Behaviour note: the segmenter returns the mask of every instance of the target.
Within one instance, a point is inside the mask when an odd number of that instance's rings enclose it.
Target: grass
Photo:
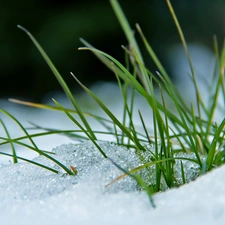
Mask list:
[[[91,51],[106,66],[115,74],[120,88],[124,105],[123,110],[123,118],[121,122],[94,93],[90,90],[72,73],[74,79],[93,99],[107,115],[108,119],[87,112],[83,112],[64,80],[45,52],[30,32],[20,25],[17,27],[27,34],[43,57],[75,109],[67,109],[54,99],[55,107],[47,105],[10,99],[12,102],[49,110],[59,110],[66,114],[71,121],[80,129],[76,130],[57,130],[49,129],[42,133],[30,134],[14,116],[2,109],[0,111],[11,118],[24,131],[24,136],[12,139],[6,125],[0,120],[7,137],[1,137],[0,146],[10,143],[12,154],[0,152],[0,154],[11,156],[16,164],[19,158],[33,163],[35,162],[17,156],[15,144],[21,145],[42,155],[55,162],[67,173],[74,176],[78,172],[72,167],[68,168],[55,160],[51,153],[39,149],[32,139],[38,136],[44,136],[59,133],[70,136],[74,136],[81,140],[90,139],[104,157],[108,157],[98,144],[96,136],[102,131],[94,131],[89,124],[87,117],[92,117],[109,130],[104,135],[114,135],[118,145],[122,145],[130,149],[134,149],[144,164],[127,171],[115,162],[111,162],[125,173],[108,185],[112,184],[127,175],[132,176],[148,194],[152,205],[155,206],[152,197],[154,193],[182,185],[188,182],[187,173],[184,166],[187,161],[198,166],[199,171],[195,178],[225,163],[225,118],[219,123],[214,123],[214,115],[218,105],[218,97],[221,92],[225,103],[225,84],[224,79],[225,57],[225,44],[219,53],[216,37],[214,40],[214,45],[217,62],[214,78],[214,82],[211,87],[213,91],[207,104],[203,101],[198,85],[195,72],[186,41],[175,13],[169,0],[166,1],[170,11],[185,51],[191,70],[190,76],[194,84],[197,108],[193,104],[189,106],[184,100],[151,47],[138,24],[136,24],[136,29],[150,57],[158,68],[156,74],[147,69],[133,32],[117,0],[109,0],[128,41],[128,48],[123,47],[127,59],[125,66],[108,54],[95,48],[85,40],[81,39],[84,46],[78,49]],[[136,92],[146,100],[146,107],[150,107],[152,111],[154,134],[150,133],[141,111],[139,113],[143,133],[136,126],[133,119]],[[150,171],[149,177],[154,177],[150,180],[146,177],[141,177],[138,172],[142,170]],[[178,172],[182,175],[180,181],[177,177],[176,164],[180,165]],[[166,103],[165,96],[173,105],[173,111]],[[57,171],[39,164],[37,165],[56,173]],[[221,113],[225,113],[225,108],[223,104]],[[25,144],[23,140],[29,140],[30,144]],[[156,93],[159,89],[160,99]],[[74,118],[75,113],[80,119]],[[149,151],[149,146],[154,146]],[[34,125],[37,129],[41,127]]]

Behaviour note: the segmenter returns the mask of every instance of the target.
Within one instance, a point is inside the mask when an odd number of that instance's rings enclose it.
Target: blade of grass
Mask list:
[[[127,127],[122,124],[113,114],[103,103],[99,98],[95,95],[86,87],[78,80],[72,72],[71,73],[71,74],[81,87],[95,100],[104,111],[112,120],[121,130],[122,131],[126,134],[128,138],[132,140],[136,145],[138,149],[144,149],[142,145],[140,144],[138,139],[135,139],[135,138],[127,128]]]
[[[43,151],[39,150],[39,149],[35,143],[32,139],[30,135],[22,125],[14,116],[3,109],[0,109],[0,112],[4,113],[6,115],[14,121],[15,121],[18,126],[20,127],[27,137],[29,141],[30,141],[33,146],[33,150],[40,154],[41,155],[42,155],[54,162],[58,165],[69,174],[72,175],[73,175],[71,171],[61,163],[53,158],[53,157],[50,156]],[[11,141],[13,141],[12,139]]]
[[[50,153],[43,150],[38,150],[37,152],[37,149],[29,145],[22,142],[20,142],[14,139],[10,139],[10,140],[6,138],[2,137],[0,137],[0,139],[4,140],[9,142],[10,141],[14,143],[25,147],[38,153],[38,154],[43,156],[47,158],[55,163],[64,170],[67,174],[72,175],[74,175],[69,169],[57,160],[49,155],[49,154],[53,154],[54,153]]]
[[[182,98],[180,94],[175,86],[172,82],[171,79],[167,73],[156,55],[146,39],[139,25],[137,24],[136,23],[136,27],[139,33],[146,48],[154,63],[155,63],[163,77],[164,77],[163,82],[166,86],[166,93],[167,91],[169,95],[173,92],[176,99],[179,99],[183,107],[187,111],[189,111],[189,109]],[[153,77],[157,84],[160,84],[160,82],[153,74],[148,71],[148,75],[149,73],[151,77]],[[144,65],[139,64],[142,62],[138,62],[139,65],[143,67]]]
[[[138,112],[141,122],[143,128],[145,133],[145,135],[147,138],[149,144],[151,145],[152,144],[152,140],[150,139],[150,135],[149,134],[146,126],[142,115],[139,109]]]
[[[55,76],[59,83],[63,89],[68,98],[69,99],[76,110],[84,125],[90,134],[95,140],[96,138],[82,112],[74,97],[66,83],[54,65],[43,49],[36,40],[30,32],[26,29],[20,25],[17,25],[17,27],[26,33],[30,38],[41,54],[45,60],[51,70]]]
[[[10,98],[9,101],[15,103],[28,106],[34,107],[42,109],[57,111],[61,111],[63,110],[55,106],[52,106],[44,104],[36,103],[14,99]],[[91,113],[87,112],[83,112],[82,111],[83,115],[92,117],[96,119],[98,121],[102,121],[106,122],[111,123],[111,121],[106,119],[106,118],[101,117]],[[75,110],[70,109],[66,108],[67,111],[73,113],[77,114],[77,111]]]
[[[52,168],[36,162],[22,157],[17,156],[17,159],[19,159],[30,163],[43,168],[44,169],[46,169],[54,173],[58,174],[59,172],[56,170]],[[0,152],[1,156],[2,155],[13,157],[13,155],[8,153],[2,152]]]
[[[224,114],[225,112],[225,86],[224,77],[225,59],[225,43],[224,45],[221,54],[221,56],[219,56],[218,48],[218,44],[216,38],[214,40],[214,47],[218,58],[217,58],[219,65],[219,75],[216,77],[214,77],[216,81],[216,85],[214,93],[212,95],[212,99],[213,101],[211,106],[209,110],[208,121],[208,125],[206,129],[206,138],[208,138],[208,137],[212,122],[213,122],[215,111],[218,105],[218,99],[220,91],[222,90],[222,93],[224,101]]]
[[[138,140],[136,129],[132,119],[133,115],[133,102],[134,98],[133,93],[132,91],[131,106],[130,108],[128,105],[127,86],[126,82],[125,84],[126,86],[126,90],[123,88],[120,80],[117,74],[115,73],[118,83],[119,86],[122,94],[124,105],[124,120],[122,124],[125,126],[126,126],[126,115],[128,115],[129,122],[128,127],[128,128],[132,133],[132,134],[134,137],[134,139]],[[131,139],[128,139],[128,145],[130,140]]]
[[[97,148],[104,157],[107,158],[106,154],[104,152],[101,148],[97,143],[95,140],[95,138],[93,138],[87,130],[85,130],[83,126],[75,119],[71,115],[67,110],[54,99],[53,98],[54,103],[63,110],[70,120],[71,120],[83,131],[92,142]]]
[[[180,161],[181,171],[183,184],[186,184],[186,179],[184,169],[182,160]]]
[[[144,66],[144,61],[142,56],[135,38],[134,37],[134,33],[131,28],[124,13],[117,0],[110,0],[111,5],[125,34],[128,41],[132,50],[137,53],[137,56],[138,58],[142,63]],[[149,80],[146,70],[144,68],[140,68],[141,72],[140,76],[139,77],[141,80],[147,92],[150,93]]]
[[[15,148],[13,142],[12,143],[11,138],[8,130],[6,126],[2,120],[0,118],[0,123],[2,124],[3,128],[4,129],[8,139],[9,139],[9,141],[12,151],[12,155],[13,161],[14,163],[18,163],[18,160]]]
[[[169,131],[168,117],[166,111],[166,106],[163,93],[160,85],[159,87],[160,91],[163,105],[165,110],[164,111],[164,118],[165,124],[163,127],[162,125],[163,139],[164,144],[162,145],[164,152],[164,157],[167,158],[173,157],[173,155],[171,153],[171,145]],[[172,187],[174,178],[173,173],[173,162],[169,161],[166,161],[166,169],[167,173],[166,175],[169,182],[169,187]]]
[[[20,127],[27,137],[38,153],[39,151],[39,150],[37,146],[30,136],[29,134],[19,121],[11,114],[3,109],[0,108],[0,112],[1,112],[6,115],[11,119],[16,122],[16,124]]]
[[[109,55],[99,50],[90,48],[82,47],[83,48],[79,48],[79,50],[88,50],[92,51],[97,52],[105,56],[114,62],[124,73],[120,73],[117,75],[121,75],[121,78],[130,85],[142,95],[147,101],[152,108],[152,96],[146,92],[146,91],[142,86],[124,66],[119,62],[115,59]],[[183,126],[183,124],[174,113],[170,112],[167,108],[166,110],[167,110],[168,117],[169,115],[170,120],[174,121],[180,125],[181,126]],[[158,102],[158,107],[162,112],[164,109],[164,108],[160,102]]]
[[[224,132],[225,124],[225,117],[223,120],[216,130],[214,137],[210,146],[210,147],[207,157],[207,170],[211,170],[213,166],[214,157],[216,153],[216,149],[218,141],[220,138],[221,133]]]
[[[175,158],[170,158],[158,160],[146,163],[133,169],[129,171],[127,171],[131,174],[132,174],[148,167],[159,164],[163,162],[176,160],[185,160],[193,162],[198,164],[196,160],[188,158],[182,157],[173,157]],[[125,173],[121,175],[115,179],[105,186],[106,188],[118,181],[122,179],[128,175],[129,174]]]
[[[121,167],[111,159],[109,157],[109,159],[112,163],[114,165],[119,169],[125,173],[126,174],[135,179],[138,183],[147,193],[149,197],[150,202],[153,208],[156,208],[156,205],[155,205],[152,195],[154,194],[151,191],[151,189],[146,184],[139,176],[132,174],[126,170]]]
[[[196,97],[197,101],[198,111],[199,117],[202,118],[200,106],[201,104],[205,104],[202,101],[198,87],[196,79],[196,77],[192,61],[190,55],[185,38],[181,28],[178,20],[175,13],[173,8],[170,2],[170,0],[166,0],[168,7],[172,16],[177,29],[186,54],[187,56],[191,71],[192,78],[195,88]]]

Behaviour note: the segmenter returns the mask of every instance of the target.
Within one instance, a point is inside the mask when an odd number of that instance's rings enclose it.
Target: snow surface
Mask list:
[[[13,225],[40,224],[46,225],[50,224],[59,225],[64,224],[71,225],[76,224],[85,225],[89,224],[96,225],[102,224],[115,225],[119,225],[128,224],[132,225],[141,224],[202,224],[206,225],[219,224],[224,224],[225,218],[225,181],[224,176],[225,170],[224,166],[200,177],[195,181],[176,189],[172,189],[162,193],[157,194],[153,196],[156,206],[156,210],[152,207],[145,192],[138,192],[134,181],[128,177],[115,184],[108,188],[104,188],[106,184],[121,173],[110,161],[95,155],[100,155],[95,152],[92,144],[89,141],[79,145],[70,144],[60,146],[53,150],[58,154],[57,159],[68,165],[72,164],[76,166],[78,172],[77,176],[70,176],[63,174],[54,174],[36,166],[26,163],[21,163],[14,165],[4,165],[0,170],[0,212],[1,224]],[[101,146],[119,165],[125,160],[128,155],[132,155],[129,167],[138,163],[133,154],[121,147],[111,145],[108,141],[105,143],[101,142]],[[43,163],[47,165],[54,165],[43,157],[37,157],[35,161]]]
[[[17,148],[19,155],[31,159],[35,157],[35,161],[48,165],[60,170],[61,174],[54,174],[48,171],[28,163],[21,162],[15,165],[9,162],[9,157],[0,156],[0,212],[0,225],[6,225],[41,225],[60,225],[64,224],[95,225],[122,225],[177,224],[187,225],[192,224],[216,225],[225,224],[225,181],[224,177],[225,171],[225,166],[216,169],[177,189],[171,189],[153,196],[156,206],[156,210],[152,207],[146,194],[138,190],[135,181],[127,177],[105,189],[105,185],[122,173],[110,161],[102,157],[89,141],[79,144],[76,140],[64,136],[54,135],[35,139],[35,143],[42,149],[55,152],[54,157],[69,166],[75,166],[78,172],[77,176],[67,176],[56,165],[45,158],[39,156],[35,153],[19,146]],[[51,112],[29,108],[7,103],[5,100],[0,100],[1,107],[11,113],[26,127],[30,127],[28,120],[45,127],[56,128],[75,129],[75,125],[64,115],[58,112]],[[99,142],[110,157],[118,163],[128,168],[132,168],[140,163],[133,153],[107,142]],[[107,104],[117,117],[121,118],[122,103],[118,101],[119,95],[113,84],[96,86],[94,90]],[[138,116],[137,109],[142,112],[147,124],[151,127],[151,111],[147,111],[145,101],[138,99],[134,117],[136,124],[141,124]],[[11,137],[17,137],[23,134],[16,124],[1,114],[1,118],[9,129]],[[87,103],[86,96],[84,109],[93,111],[100,116],[104,114],[92,104]],[[71,107],[62,96],[46,96],[47,101],[53,97],[65,106]],[[107,141],[113,141],[112,137],[99,134],[99,139]],[[189,80],[185,78],[185,96],[190,91],[188,84]],[[225,115],[217,112],[216,119],[220,120]],[[92,127],[99,128],[99,124],[92,120]],[[1,146],[1,151],[8,151],[9,146]],[[175,72],[177,77],[183,71],[183,67]],[[0,136],[5,136],[3,129],[0,129]],[[202,87],[201,92],[208,94],[206,89]],[[82,95],[79,102],[84,102]],[[184,64],[178,62],[175,66]],[[35,132],[30,129],[30,133]],[[125,159],[129,158],[129,162]]]

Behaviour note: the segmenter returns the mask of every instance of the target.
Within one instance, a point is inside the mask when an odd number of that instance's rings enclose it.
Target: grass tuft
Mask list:
[[[12,139],[6,125],[1,119],[0,122],[7,137],[1,137],[0,146],[10,143],[12,154],[0,152],[1,155],[9,156],[13,158],[14,163],[18,163],[18,159],[33,163],[55,173],[59,171],[36,163],[18,156],[14,145],[19,144],[38,153],[55,162],[69,175],[77,175],[77,169],[71,165],[69,169],[59,162],[48,152],[39,149],[33,140],[34,137],[43,136],[59,133],[82,140],[90,139],[102,155],[107,159],[107,156],[97,142],[97,134],[114,135],[117,144],[125,146],[129,149],[134,149],[143,164],[128,171],[110,159],[112,163],[125,173],[105,186],[107,187],[128,175],[134,178],[143,190],[147,192],[153,207],[155,206],[152,196],[154,193],[185,184],[205,173],[225,163],[225,119],[217,123],[214,122],[215,111],[221,106],[221,112],[225,114],[225,104],[219,106],[219,95],[222,94],[225,103],[225,82],[224,78],[225,60],[225,44],[219,53],[217,41],[214,36],[214,45],[217,63],[212,86],[209,104],[203,101],[198,85],[193,65],[184,35],[170,1],[166,1],[177,29],[189,63],[191,71],[190,75],[194,85],[197,104],[197,111],[193,105],[189,106],[182,97],[170,78],[145,36],[140,26],[136,24],[137,31],[151,59],[157,67],[158,72],[151,72],[146,66],[132,29],[124,13],[117,0],[110,0],[111,5],[128,41],[128,48],[123,47],[126,58],[124,65],[108,54],[97,49],[83,39],[79,39],[85,46],[78,49],[91,51],[99,60],[115,74],[121,91],[121,98],[124,104],[122,122],[117,118],[100,99],[89,89],[72,73],[71,74],[75,80],[93,99],[105,113],[108,118],[101,117],[88,112],[83,112],[61,75],[38,42],[29,31],[20,25],[17,26],[28,35],[46,62],[75,109],[67,109],[54,99],[55,106],[10,99],[10,101],[15,103],[47,110],[55,110],[63,112],[79,129],[73,130],[56,130],[32,124],[33,129],[41,129],[46,132],[30,134],[14,116],[2,109],[0,111],[12,119],[23,131],[25,135]],[[152,134],[140,110],[138,112],[142,127],[142,131],[136,126],[133,118],[136,96],[137,92],[146,102],[146,106],[152,110],[153,128]],[[95,118],[107,131],[94,131],[88,121],[87,117]],[[196,176],[189,178],[189,170],[192,166],[196,166]],[[23,143],[23,140],[29,140],[30,145]],[[174,107],[167,105],[168,100]],[[72,115],[78,115],[79,120]]]

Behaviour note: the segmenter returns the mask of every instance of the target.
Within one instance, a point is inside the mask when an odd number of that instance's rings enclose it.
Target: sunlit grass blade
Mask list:
[[[222,94],[223,101],[221,101],[223,105],[222,108],[223,108],[220,112],[225,114],[225,82],[224,77],[225,59],[225,43],[224,45],[221,52],[221,56],[220,54],[219,56],[218,45],[216,38],[214,38],[214,44],[215,52],[217,56],[218,65],[219,69],[219,74],[217,73],[214,77],[215,82],[216,80],[216,84],[214,84],[214,92],[211,97],[212,101],[211,106],[209,107],[207,128],[206,129],[206,137],[207,139],[213,122],[215,111],[218,110],[218,102],[219,94]]]
[[[53,73],[69,99],[73,105],[85,126],[90,133],[91,137],[92,136],[95,140],[96,138],[90,127],[81,110],[79,106],[75,100],[72,93],[69,88],[68,86],[56,68],[41,46],[39,44],[30,32],[23,27],[19,25],[18,24],[18,28],[24,31],[30,38],[41,54],[50,68]]]

